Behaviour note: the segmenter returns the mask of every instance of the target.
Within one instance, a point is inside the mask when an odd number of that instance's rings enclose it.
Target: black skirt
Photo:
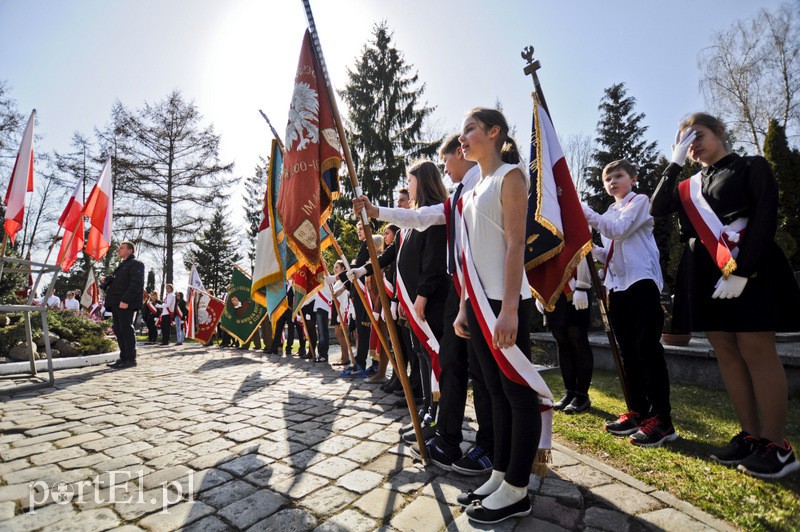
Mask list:
[[[555,308],[552,312],[546,312],[547,324],[549,328],[558,327],[562,328],[569,327],[578,327],[588,329],[590,325],[590,313],[592,297],[589,292],[589,305],[588,309],[576,310],[571,300],[562,293],[556,303]]]
[[[775,242],[768,246],[755,272],[749,279],[741,295],[733,299],[711,299],[721,273],[706,248],[698,239],[692,239],[685,246],[677,274],[673,312],[673,332],[706,331],[741,332],[788,332],[800,330],[800,289],[785,255]]]

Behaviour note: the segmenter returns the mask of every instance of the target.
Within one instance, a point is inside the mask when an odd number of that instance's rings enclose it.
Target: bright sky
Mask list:
[[[427,86],[425,100],[435,107],[435,129],[456,132],[465,111],[477,105],[493,106],[498,98],[522,140],[530,129],[532,83],[523,73],[522,47],[533,45],[543,66],[539,73],[555,126],[561,137],[580,132],[594,135],[603,88],[624,81],[649,127],[649,136],[663,151],[671,143],[678,120],[685,114],[705,108],[698,84],[697,58],[713,31],[725,29],[736,19],[750,17],[761,8],[775,9],[780,0],[678,0],[671,2],[614,1],[476,0],[444,1],[415,0],[311,0],[333,86],[341,90],[376,21],[387,20],[396,44]],[[267,156],[270,134],[257,109],[262,108],[283,135],[301,41],[306,22],[301,0],[0,0],[0,79],[7,80],[22,112],[37,108],[41,139],[36,150],[68,152],[73,131],[91,134],[93,127],[106,124],[115,99],[132,108],[160,100],[176,87],[197,106],[222,139],[221,160],[236,162],[235,176],[250,175],[260,156]],[[242,197],[234,192],[231,208],[236,211]]]

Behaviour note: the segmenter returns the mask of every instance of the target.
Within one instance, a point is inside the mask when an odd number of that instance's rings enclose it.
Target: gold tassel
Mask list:
[[[722,276],[726,279],[736,270],[737,266],[735,259],[731,257],[722,270]]]
[[[432,398],[433,402],[439,402],[440,400],[440,392],[436,391],[432,392]]]
[[[551,449],[538,449],[532,468],[532,474],[544,479],[548,473],[548,464],[552,464],[552,453]]]

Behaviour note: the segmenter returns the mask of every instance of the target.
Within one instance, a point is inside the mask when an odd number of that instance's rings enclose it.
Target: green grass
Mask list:
[[[665,490],[721,519],[747,530],[800,530],[800,473],[778,481],[763,481],[749,477],[735,470],[715,463],[707,457],[711,450],[724,444],[740,430],[726,391],[681,384],[671,384],[672,416],[680,439],[655,449],[637,448],[629,443],[627,438],[618,438],[603,431],[603,422],[623,412],[625,402],[615,373],[595,369],[590,395],[593,404],[589,412],[577,415],[565,415],[557,412],[554,419],[554,431],[557,439],[659,489]],[[789,419],[786,433],[794,449],[800,448],[800,398],[795,394],[789,401]],[[560,375],[556,372],[547,372],[545,379],[556,397],[560,399],[564,389]]]

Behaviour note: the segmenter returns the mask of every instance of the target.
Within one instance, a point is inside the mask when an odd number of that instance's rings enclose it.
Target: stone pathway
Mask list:
[[[340,531],[394,530],[411,532],[473,529],[459,506],[454,504],[456,494],[482,482],[413,461],[407,446],[399,444],[398,428],[407,421],[406,410],[394,407],[397,396],[384,394],[373,385],[338,378],[333,367],[291,359],[187,344],[181,347],[140,348],[139,367],[118,371],[99,366],[57,371],[55,387],[0,397],[0,531],[176,530],[211,531],[221,530]],[[727,525],[690,505],[592,459],[557,444],[552,472],[541,484],[534,478],[530,486],[534,511],[528,518],[499,524],[495,530],[674,530],[729,529]],[[475,440],[471,409],[468,413],[467,440]],[[0,379],[0,394],[4,393],[15,382]],[[338,347],[332,346],[331,359],[338,359]]]

